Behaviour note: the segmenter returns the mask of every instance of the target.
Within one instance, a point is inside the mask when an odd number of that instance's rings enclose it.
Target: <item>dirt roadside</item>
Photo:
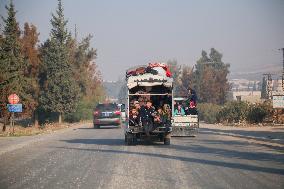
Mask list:
[[[60,129],[55,130],[51,130],[47,132],[41,133],[37,135],[28,136],[0,137],[0,155],[2,155],[4,153],[10,152],[31,144],[42,141],[48,138],[49,137],[70,131],[81,127],[84,125],[91,125],[91,123],[76,123],[72,124],[68,124],[70,125],[67,127],[63,127]]]
[[[277,147],[282,148],[284,147],[284,126],[267,126],[259,127],[261,126],[251,127],[237,127],[227,126],[208,124],[203,124],[205,123],[201,124],[201,128],[203,128],[202,132],[214,134],[218,137],[220,137],[225,138],[231,140],[237,140],[246,141],[251,143],[255,143],[264,145]]]

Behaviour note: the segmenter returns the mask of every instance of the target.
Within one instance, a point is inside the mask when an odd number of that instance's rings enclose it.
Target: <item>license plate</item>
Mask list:
[[[110,117],[111,116],[111,112],[102,112],[102,116],[105,117]]]

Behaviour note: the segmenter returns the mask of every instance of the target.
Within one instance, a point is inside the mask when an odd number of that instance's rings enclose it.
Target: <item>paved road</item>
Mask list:
[[[113,188],[117,189],[124,188],[160,188],[246,188],[250,189],[257,188],[284,188],[284,148],[281,138],[284,134],[283,129],[266,132],[256,130],[252,131],[219,129],[215,126],[203,125],[197,138],[173,138],[171,147],[156,143],[151,145],[125,146],[122,129],[104,129],[96,130],[85,124],[80,128],[69,129],[68,131],[45,136],[41,139],[20,148],[5,152],[0,155],[0,188],[52,188]]]

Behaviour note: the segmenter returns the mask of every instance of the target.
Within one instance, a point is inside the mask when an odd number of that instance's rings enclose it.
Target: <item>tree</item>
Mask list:
[[[195,70],[193,75],[194,81],[193,87],[196,91],[199,97],[199,101],[208,103],[223,104],[226,102],[226,97],[229,90],[230,86],[228,82],[227,76],[229,72],[229,64],[225,64],[222,60],[222,54],[213,48],[212,47],[210,51],[209,58],[205,51],[202,51],[201,57],[197,62],[195,66]]]
[[[74,77],[80,90],[81,97],[79,101],[79,105],[77,107],[75,112],[64,115],[66,121],[79,121],[82,119],[91,119],[92,117],[93,109],[96,103],[102,101],[105,94],[103,89],[101,77],[100,73],[95,62],[97,55],[96,49],[91,48],[90,42],[93,36],[89,35],[80,41],[78,41],[76,35],[74,39],[70,36],[67,41],[67,45],[69,50],[69,62],[71,63],[74,74]]]
[[[80,88],[81,94],[84,96],[93,96],[96,89],[99,86],[101,78],[100,77],[100,73],[98,72],[97,67],[94,61],[96,59],[97,55],[96,49],[91,48],[90,46],[90,42],[92,38],[92,35],[88,35],[88,36],[84,38],[81,42],[77,42],[77,40],[75,39],[69,39],[69,43],[70,47],[69,49],[70,53],[70,62],[72,62],[72,64],[74,71],[74,77],[78,84]]]
[[[169,60],[168,59],[167,64],[172,74],[174,86],[174,89],[173,90],[175,95],[177,95],[179,92],[181,83],[180,81],[181,67],[182,66],[178,65],[177,60]]]
[[[38,78],[39,76],[40,61],[39,56],[39,52],[36,46],[39,40],[38,41],[39,34],[37,31],[36,27],[34,25],[30,25],[26,22],[24,25],[24,30],[23,35],[21,39],[22,51],[24,58],[24,60],[27,66],[25,71],[24,74],[28,81],[26,85],[24,86],[25,90],[25,95],[29,103],[28,103],[26,107],[26,111],[28,115],[33,115],[35,124],[35,126],[38,126],[37,114],[35,110],[38,106],[39,93],[40,91]]]
[[[63,13],[63,9],[62,5],[61,0],[58,0],[58,6],[56,11],[56,15],[52,14],[51,22],[52,26],[50,37],[42,46],[42,57],[43,71],[41,75],[41,87],[42,91],[40,94],[40,106],[46,111],[54,112],[58,113],[58,120],[60,124],[62,120],[62,114],[65,113],[73,112],[75,109],[79,99],[80,90],[73,76],[74,74],[71,63],[69,61],[68,40],[70,36],[66,28],[67,20],[65,20]]]
[[[267,84],[267,80],[265,76],[264,75],[262,82],[261,95],[261,99],[268,99],[268,95],[267,88],[268,88]]]
[[[190,66],[186,66],[186,65],[182,67],[182,69],[180,78],[181,82],[179,94],[181,96],[187,96],[189,88],[192,88],[193,78],[193,70]]]
[[[127,85],[125,80],[121,80],[117,82],[120,86],[120,89],[118,95],[118,102],[121,103],[125,104],[126,103],[127,93],[128,90]]]
[[[7,11],[8,15],[6,19],[2,17],[4,24],[3,36],[1,36],[0,59],[0,107],[1,111],[4,118],[4,126],[3,130],[5,130],[6,121],[9,115],[6,107],[8,94],[15,93],[19,95],[21,100],[25,107],[27,104],[26,98],[23,87],[26,83],[26,80],[24,76],[24,72],[26,68],[21,51],[20,36],[20,31],[19,26],[16,20],[16,12],[12,0],[9,5],[5,7]]]

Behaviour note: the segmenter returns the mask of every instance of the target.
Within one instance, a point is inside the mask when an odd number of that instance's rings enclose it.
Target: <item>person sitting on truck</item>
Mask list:
[[[132,126],[138,126],[139,124],[138,112],[137,111],[134,107],[131,111],[129,118],[129,125]]]
[[[168,122],[169,121],[171,120],[171,109],[169,105],[170,104],[164,104],[163,107],[163,113],[166,117]]]
[[[134,101],[133,104],[134,104],[134,108],[139,109],[140,109],[140,105],[139,101]]]
[[[155,114],[155,110],[153,106],[152,107],[152,102],[151,100],[147,100],[146,106],[142,106],[140,109],[139,114],[140,120],[141,118],[142,125],[145,131],[147,136],[149,136],[149,134],[153,129],[154,128],[153,123]]]
[[[163,112],[161,107],[158,107],[157,110],[156,114],[154,118],[154,122],[157,123],[163,123],[165,119],[164,116]]]
[[[179,103],[176,110],[175,108],[174,114],[175,116],[178,115],[184,116],[185,114],[184,108],[183,110],[181,103],[180,105]]]

